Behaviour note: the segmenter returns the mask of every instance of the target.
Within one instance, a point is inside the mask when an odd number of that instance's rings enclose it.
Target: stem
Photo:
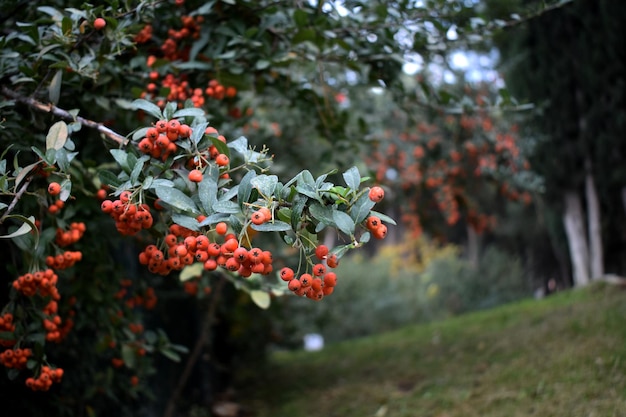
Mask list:
[[[31,108],[42,112],[49,113],[61,119],[73,122],[77,122],[84,126],[97,130],[103,135],[122,146],[128,145],[128,139],[100,123],[78,116],[74,116],[67,111],[52,104],[45,104],[32,98],[25,97],[3,85],[1,89],[2,94],[18,102],[26,105]]]
[[[1,225],[6,218],[13,210],[21,197],[26,191],[33,178],[32,176],[27,178],[15,195],[13,199],[0,219],[0,223]]]
[[[224,277],[220,276],[218,283],[202,324],[200,335],[195,344],[192,352],[189,358],[173,392],[168,401],[163,417],[174,417],[176,410],[176,405],[192,373],[197,362],[201,355],[203,350],[209,339],[211,327],[215,318],[216,313],[223,287],[227,281]]]

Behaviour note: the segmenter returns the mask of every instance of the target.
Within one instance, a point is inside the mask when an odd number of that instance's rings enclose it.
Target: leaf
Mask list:
[[[169,359],[175,362],[180,362],[181,359],[179,354],[176,352],[172,350],[164,348],[160,350],[161,355],[162,354]]]
[[[121,149],[110,149],[109,151],[114,158],[118,164],[125,172],[130,173],[131,170],[128,161],[128,153],[125,151]]]
[[[203,264],[199,262],[197,262],[190,265],[185,266],[181,271],[179,275],[179,281],[183,282],[193,278],[201,276],[204,269]]]
[[[15,187],[17,188],[20,184],[28,175],[32,170],[40,164],[40,162],[36,162],[34,163],[22,168],[19,172],[15,180]]]
[[[237,199],[241,208],[243,208],[243,204],[249,201],[252,190],[252,186],[251,181],[256,177],[256,172],[252,170],[247,172],[241,180],[239,184],[238,190]]]
[[[262,309],[266,309],[269,308],[271,301],[270,295],[266,291],[258,290],[252,290],[251,289],[250,294],[252,300],[258,307]]]
[[[309,199],[305,196],[298,194],[293,198],[291,217],[290,219],[293,230],[298,230],[298,223],[299,223],[304,209],[308,200]]]
[[[198,196],[201,204],[206,214],[212,214],[214,211],[213,206],[217,200],[217,184],[213,178],[207,175],[205,175],[201,181],[198,186]]]
[[[344,212],[337,210],[333,210],[333,220],[338,229],[344,233],[348,235],[352,235],[355,229],[355,223],[349,215]]]
[[[102,184],[108,185],[114,187],[112,188],[117,188],[122,182],[115,174],[107,170],[99,170],[98,172],[98,176]]]
[[[228,146],[223,142],[216,137],[212,135],[208,135],[209,138],[212,143],[217,149],[220,153],[224,154],[230,157],[230,152]]]
[[[273,232],[288,231],[293,229],[290,224],[280,220],[276,220],[273,222],[267,222],[259,225],[251,224],[251,228],[257,231],[264,232]]]
[[[370,212],[371,215],[374,215],[380,218],[382,222],[388,223],[393,225],[397,225],[397,223],[390,217],[382,213],[372,210]]]
[[[227,146],[232,149],[236,152],[243,156],[245,156],[248,152],[249,151],[248,146],[248,141],[246,137],[242,136],[234,140],[227,143]]]
[[[71,180],[67,179],[66,179],[60,184],[61,186],[61,191],[59,195],[59,199],[65,202],[69,198],[71,194],[72,184]]]
[[[140,158],[137,161],[132,170],[130,174],[130,178],[129,179],[132,184],[135,185],[143,169],[145,162],[150,159],[150,157],[145,155]]]
[[[173,213],[171,217],[173,222],[190,230],[195,231],[199,231],[200,229],[198,221],[193,217],[177,213]]]
[[[332,208],[327,207],[320,204],[315,203],[310,206],[309,209],[310,214],[316,219],[326,225],[334,225],[333,212]]]
[[[241,212],[239,205],[235,202],[228,200],[224,201],[218,201],[213,204],[213,210],[218,213],[229,214],[236,214]]]
[[[142,110],[156,118],[160,120],[164,118],[160,108],[156,105],[148,100],[142,99],[135,99],[131,104],[135,110]]]
[[[185,108],[178,110],[173,114],[173,118],[190,117],[204,117],[206,113],[202,109],[194,107],[188,107],[190,108]]]
[[[265,174],[254,177],[251,181],[251,185],[259,191],[259,193],[266,197],[272,196],[276,186],[278,182],[278,177],[275,175],[263,175]]]
[[[68,138],[68,128],[67,124],[63,121],[58,121],[51,126],[46,137],[46,150],[51,149],[57,150],[63,148]]]
[[[57,105],[60,98],[63,70],[59,69],[55,74],[52,79],[48,88],[49,99],[51,103]]]
[[[356,224],[361,223],[369,215],[370,211],[374,206],[375,202],[370,199],[366,192],[359,197],[350,210],[350,215]]]
[[[199,213],[198,209],[194,201],[188,196],[181,191],[176,188],[172,187],[160,186],[155,187],[155,192],[159,198],[165,203],[169,205],[174,208],[184,211],[191,212],[195,214]]]
[[[129,368],[134,368],[136,361],[135,349],[128,344],[126,343],[122,345],[121,350],[121,355],[125,365]]]
[[[356,167],[352,167],[342,174],[345,182],[347,186],[353,190],[358,190],[361,180],[360,173]]]
[[[0,239],[8,239],[16,237],[27,234],[32,230],[37,230],[34,224],[35,220],[34,215],[27,218],[23,216],[17,215],[11,215],[6,218],[14,218],[19,219],[23,221],[23,223],[18,229],[11,233],[6,235],[0,235]]]

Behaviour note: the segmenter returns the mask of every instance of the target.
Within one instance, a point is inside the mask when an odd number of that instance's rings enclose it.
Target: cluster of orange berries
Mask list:
[[[65,251],[65,252],[58,254],[54,256],[50,255],[46,257],[45,262],[48,267],[56,270],[60,270],[69,268],[73,266],[78,261],[82,260],[82,252],[78,251]]]
[[[200,24],[204,21],[204,17],[200,15],[194,17],[188,16],[181,16],[181,21],[183,26],[179,31],[172,28],[168,29],[168,37],[161,46],[161,49],[165,58],[171,61],[179,60],[188,61],[189,48],[182,48],[179,46],[179,42],[186,38],[198,39],[200,34]]]
[[[253,273],[267,275],[273,271],[271,252],[256,248],[248,249],[240,245],[234,234],[227,234],[227,223],[219,222],[215,229],[218,234],[224,236],[224,243],[211,242],[206,235],[195,232],[175,224],[170,226],[169,233],[165,236],[164,241],[168,249],[165,253],[155,245],[149,245],[139,255],[139,262],[143,265],[147,265],[150,272],[166,275],[175,270],[181,270],[184,266],[197,262],[203,263],[204,270],[212,271],[220,267],[232,272],[236,272],[243,277],[249,277]]]
[[[50,388],[53,383],[58,383],[61,381],[63,374],[63,369],[59,368],[53,369],[48,366],[42,366],[40,374],[37,378],[29,377],[26,381],[26,386],[30,388],[34,391],[46,391]]]
[[[135,35],[134,40],[137,44],[141,44],[146,43],[152,38],[153,29],[152,25],[148,24],[147,24]]]
[[[133,282],[129,279],[122,279],[120,283],[121,287],[120,290],[115,293],[114,298],[120,300],[125,299],[124,302],[128,308],[143,307],[149,310],[155,308],[157,301],[157,297],[154,288],[149,287],[144,291],[143,295],[130,293],[130,288]]]
[[[143,153],[151,156],[154,158],[158,158],[165,160],[171,155],[176,152],[177,148],[175,142],[180,138],[186,138],[190,136],[191,132],[191,128],[187,124],[182,124],[175,118],[170,120],[159,120],[154,126],[147,129],[145,137],[139,141],[138,146],[139,150]]]
[[[14,349],[8,349],[1,353],[0,354],[0,364],[8,368],[21,369],[25,369],[28,358],[32,356],[32,350],[28,348],[16,348]]]
[[[27,273],[14,280],[12,286],[18,291],[27,296],[33,296],[38,293],[41,297],[51,296],[53,300],[57,300],[61,299],[56,286],[58,279],[58,277],[51,268],[44,271],[39,271],[32,273]]]
[[[378,216],[372,215],[366,219],[365,224],[367,228],[372,234],[375,238],[380,239],[385,238],[387,231],[387,227],[381,220]]]
[[[10,313],[4,313],[0,318],[0,332],[4,332],[11,333],[15,331],[15,325],[13,322],[13,315]],[[0,346],[13,346],[16,340],[10,339],[0,339]]]
[[[297,277],[291,267],[285,267],[280,270],[279,274],[282,280],[288,282],[288,289],[298,296],[303,296],[318,301],[327,296],[333,293],[337,280],[336,272],[328,271],[328,268],[336,268],[338,265],[337,255],[333,254],[329,256],[329,248],[325,245],[318,245],[315,250],[315,257],[321,262],[313,265],[311,273],[306,272]]]
[[[64,323],[58,313],[58,303],[54,300],[50,300],[47,305],[43,309],[43,314],[48,317],[43,319],[43,326],[46,331],[46,340],[52,342],[59,342],[64,338],[65,338],[74,325],[74,322],[72,318],[74,314],[74,310],[70,310],[68,314],[69,316]]]
[[[57,214],[65,205],[64,200],[58,199],[48,206],[48,212],[53,215]],[[49,195],[54,197],[58,196],[61,192],[61,185],[57,182],[51,182],[48,186],[47,190]]]
[[[64,247],[74,243],[81,239],[84,234],[86,227],[84,223],[80,222],[72,222],[69,227],[69,230],[66,231],[61,228],[56,229],[55,242],[59,247]]]
[[[116,228],[120,234],[130,236],[135,234],[142,230],[152,227],[153,222],[153,218],[148,205],[144,203],[138,204],[131,201],[132,193],[126,189],[120,195],[118,200],[104,200],[101,204],[101,208],[103,212],[109,214],[115,220]]]
[[[213,79],[208,82],[208,85],[204,92],[209,97],[218,100],[222,100],[225,98],[231,98],[235,97],[237,93],[237,89],[232,86],[226,87],[223,85],[216,79]]]

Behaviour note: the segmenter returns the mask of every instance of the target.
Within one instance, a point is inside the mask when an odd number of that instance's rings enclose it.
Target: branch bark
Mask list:
[[[583,286],[589,284],[589,254],[587,240],[585,230],[585,225],[581,201],[579,194],[575,191],[569,191],[565,193],[565,205],[564,222],[570,253],[570,257],[572,264],[574,286]]]
[[[200,335],[195,344],[191,354],[188,359],[184,369],[180,376],[175,388],[169,399],[164,412],[163,417],[174,417],[176,410],[176,405],[193,371],[196,364],[209,340],[211,332],[211,327],[215,318],[221,295],[224,286],[227,281],[224,277],[220,277],[218,284],[214,287],[213,295],[202,324]]]
[[[52,104],[46,104],[29,97],[26,97],[2,85],[1,92],[3,95],[40,112],[49,113],[61,119],[72,122],[77,122],[84,126],[97,130],[106,137],[122,146],[127,145],[129,141],[128,139],[102,124],[79,116],[74,116],[67,111]]]
[[[591,168],[591,163],[588,157],[586,163],[585,192],[587,208],[589,243],[590,271],[592,280],[604,276],[603,249],[601,230],[601,214],[599,200]]]

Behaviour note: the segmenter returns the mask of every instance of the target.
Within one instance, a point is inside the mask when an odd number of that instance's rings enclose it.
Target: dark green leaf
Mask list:
[[[241,180],[239,184],[238,191],[237,199],[241,208],[243,208],[243,204],[248,202],[252,191],[252,186],[251,181],[256,177],[256,172],[252,170],[247,172]]]
[[[235,202],[228,200],[224,201],[218,201],[213,204],[213,210],[218,213],[231,214],[236,214],[241,212],[239,205]]]
[[[262,232],[274,232],[287,231],[292,230],[290,224],[279,220],[274,220],[274,222],[269,222],[258,225],[251,224],[252,229]]]
[[[200,230],[199,223],[194,217],[187,216],[182,214],[174,213],[172,215],[172,221],[177,224],[193,231],[197,231]]]
[[[170,187],[159,186],[154,189],[159,199],[172,207],[186,212],[190,212],[195,214],[199,213],[198,209],[194,201],[188,196],[181,191],[176,188]]]
[[[361,180],[360,173],[356,167],[352,167],[342,174],[345,182],[347,186],[353,190],[358,190]]]
[[[132,102],[133,109],[139,110],[138,109],[142,110],[156,118],[160,120],[164,118],[160,108],[155,104],[144,99],[137,99]]]
[[[348,235],[352,235],[355,229],[355,224],[353,220],[349,215],[344,212],[336,210],[333,210],[333,220],[338,229],[344,233]]]
[[[217,184],[213,178],[206,174],[198,186],[198,196],[201,204],[204,210],[207,215],[213,213],[213,206],[217,200]]]

